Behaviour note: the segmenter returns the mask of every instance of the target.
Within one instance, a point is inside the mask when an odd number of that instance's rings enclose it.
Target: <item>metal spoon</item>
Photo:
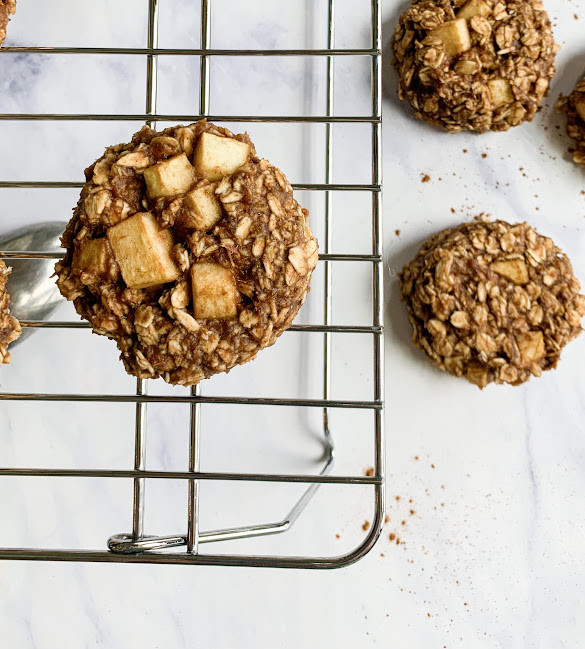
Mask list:
[[[55,259],[5,259],[6,264],[12,267],[12,272],[8,277],[7,289],[11,296],[10,306],[11,314],[21,321],[37,321],[46,320],[62,301],[63,299],[55,283],[54,272]],[[47,222],[24,227],[0,236],[0,250],[5,252],[18,251],[35,251],[53,253],[61,251],[60,238],[66,226],[65,222]],[[11,344],[12,348],[34,332],[35,328],[24,328],[21,337]]]

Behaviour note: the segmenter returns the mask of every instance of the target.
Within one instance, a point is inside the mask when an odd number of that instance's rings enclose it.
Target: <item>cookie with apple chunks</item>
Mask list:
[[[453,133],[465,130],[480,132],[506,130],[523,122],[532,120],[549,88],[549,84],[555,72],[555,56],[557,49],[553,39],[549,18],[540,0],[412,0],[411,6],[401,15],[393,39],[394,65],[399,75],[399,97],[410,102],[416,117]]]
[[[581,333],[581,320],[585,312],[585,296],[579,294],[580,285],[574,274],[569,260],[549,238],[539,235],[527,223],[511,224],[482,218],[444,230],[425,243],[412,261],[404,267],[400,275],[401,297],[406,303],[413,332],[413,343],[424,351],[430,360],[441,369],[483,388],[490,382],[518,385],[557,366],[562,348]]]
[[[318,246],[308,224],[308,212],[294,200],[292,188],[282,172],[258,156],[248,135],[238,135],[202,120],[192,125],[172,127],[159,133],[145,127],[134,136],[131,143],[112,146],[86,172],[86,183],[63,238],[66,257],[55,266],[62,295],[73,301],[79,314],[90,322],[94,331],[116,340],[127,372],[141,378],[161,377],[171,384],[192,385],[207,377],[253,359],[259,350],[272,344],[289,327],[308,294],[311,276],[318,259]]]

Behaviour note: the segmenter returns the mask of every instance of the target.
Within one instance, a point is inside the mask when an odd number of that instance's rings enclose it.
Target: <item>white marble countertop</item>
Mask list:
[[[334,572],[174,566],[0,562],[0,636],[5,647],[257,647],[352,647],[581,648],[585,634],[585,446],[583,357],[585,336],[565,349],[559,368],[519,388],[492,386],[483,391],[435,370],[410,346],[408,322],[398,298],[396,273],[430,234],[484,211],[508,220],[527,220],[570,254],[577,275],[585,282],[585,177],[567,158],[563,122],[551,109],[559,93],[568,91],[581,72],[584,55],[580,37],[585,17],[585,0],[547,0],[556,38],[562,47],[550,96],[534,122],[501,134],[447,136],[415,121],[395,97],[396,80],[384,52],[384,210],[386,277],[386,390],[388,523],[371,554],[352,566]],[[144,57],[0,54],[0,113],[144,113]],[[29,404],[25,407],[3,402],[0,411],[0,465],[132,468],[132,410]],[[0,479],[0,546],[19,546],[33,540],[53,547],[78,546],[130,528],[131,489],[88,484],[76,489],[14,486]],[[41,331],[15,350],[13,364],[1,370],[1,391],[131,392],[134,382],[121,372],[112,344],[86,332]],[[80,180],[80,172],[108,143],[127,140],[138,122],[0,122],[0,180]],[[245,59],[213,61],[211,111],[217,114],[256,112],[260,95],[263,114],[323,114],[325,93],[323,61]],[[252,414],[214,409],[213,434],[204,438],[203,463],[218,470],[314,470],[320,444],[299,430],[313,430],[316,422],[267,412]],[[40,0],[21,0],[5,45],[145,46],[147,0],[59,1],[62,11]],[[290,4],[212,0],[212,47],[325,47],[325,0],[296,0]],[[210,382],[209,392],[231,395],[244,384],[249,395],[318,396],[320,380],[312,371],[316,349],[302,339],[284,339],[252,364]],[[343,553],[359,542],[373,506],[367,494],[341,491],[321,501],[332,507],[326,519],[313,512],[283,543],[283,549]],[[261,153],[285,169],[293,183],[323,182],[322,127],[246,125]],[[22,223],[68,218],[78,190],[1,190],[0,232]],[[182,57],[159,58],[159,113],[182,115],[197,112],[198,62]],[[150,411],[149,467],[184,469],[186,412],[168,412],[163,407]],[[334,398],[371,398],[371,356],[361,341],[336,339]],[[335,126],[334,182],[369,182],[369,126]],[[361,473],[371,462],[371,421],[349,413],[336,414],[340,474]],[[198,47],[199,2],[186,0],[161,0],[160,47]],[[369,114],[368,68],[362,62],[338,58],[336,80],[336,115]],[[254,515],[273,516],[282,496],[255,500],[222,488],[205,517],[209,525],[244,522]],[[341,269],[336,277],[335,321],[339,324],[368,324],[368,278]],[[357,236],[351,222],[369,208],[348,193],[334,199],[334,252],[369,252],[368,218]],[[337,1],[336,46],[369,47],[369,2]],[[184,492],[172,485],[150,488],[150,527],[175,532],[183,519]],[[388,0],[383,3],[384,45],[405,3]],[[319,321],[319,272],[300,322]],[[322,204],[309,192],[302,192],[318,235],[322,230]],[[64,360],[61,351],[66,344],[82,350]],[[274,372],[274,366],[296,368],[294,377]],[[271,541],[243,548],[270,551]],[[66,304],[55,317],[74,317]],[[157,384],[152,391],[165,395],[169,390]]]

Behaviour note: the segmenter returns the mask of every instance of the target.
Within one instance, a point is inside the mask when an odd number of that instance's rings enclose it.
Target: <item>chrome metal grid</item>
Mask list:
[[[210,48],[210,16],[212,0],[201,0],[201,47],[197,49],[158,49],[158,0],[149,0],[148,47],[141,48],[5,47],[6,52],[58,54],[136,54],[145,56],[147,65],[146,88],[146,110],[143,115],[45,114],[0,114],[0,120],[100,120],[143,121],[152,126],[157,122],[190,122],[205,116],[215,122],[312,122],[326,124],[325,184],[295,184],[293,188],[322,192],[325,204],[325,233],[320,242],[322,253],[319,258],[324,270],[324,317],[322,325],[294,325],[291,330],[323,336],[324,384],[321,399],[293,399],[202,396],[195,387],[189,396],[152,396],[147,394],[145,381],[138,380],[135,395],[20,393],[0,393],[0,401],[85,402],[135,403],[134,470],[84,470],[21,468],[0,468],[0,476],[84,478],[112,478],[134,481],[132,533],[113,535],[108,542],[109,551],[30,548],[0,548],[0,559],[199,564],[315,568],[339,567],[358,560],[372,548],[382,528],[384,511],[383,354],[381,191],[381,18],[379,0],[371,0],[372,46],[367,49],[335,49],[334,44],[334,0],[328,0],[327,49],[253,50],[223,50]],[[210,403],[323,409],[323,435],[327,458],[320,475],[209,472],[200,472],[199,467],[201,430],[200,406]],[[214,115],[209,113],[210,58],[224,56],[302,56],[325,57],[327,64],[326,112],[324,116]],[[370,485],[376,512],[369,533],[359,546],[340,557],[262,556],[247,554],[209,554],[201,552],[201,544],[280,533],[288,530],[302,512],[321,484]],[[199,483],[203,480],[296,483],[307,484],[306,490],[287,516],[275,523],[204,532],[199,529]],[[190,405],[189,471],[154,471],[145,469],[146,435],[145,409],[149,403],[185,403]],[[372,401],[331,400],[331,336],[337,333],[353,333],[373,336],[373,377],[374,397]],[[328,414],[330,409],[365,409],[373,412],[374,474],[370,476],[329,476],[335,456]],[[331,266],[332,261],[372,264],[372,324],[368,326],[337,326],[332,324]],[[157,113],[157,60],[160,55],[187,55],[200,57],[200,98],[199,115],[165,115]],[[331,196],[332,191],[358,191],[370,193],[372,202],[372,254],[330,254],[332,235]],[[153,537],[144,535],[145,479],[188,481],[188,504],[186,534]],[[332,142],[334,123],[359,123],[371,124],[372,184],[334,184]],[[344,56],[369,58],[371,62],[371,115],[334,117],[334,60]],[[14,182],[0,181],[0,188],[78,188],[82,182]],[[0,252],[0,257],[9,259],[59,258],[59,254],[36,251]],[[86,328],[88,323],[30,321],[22,323],[24,327],[47,328]]]

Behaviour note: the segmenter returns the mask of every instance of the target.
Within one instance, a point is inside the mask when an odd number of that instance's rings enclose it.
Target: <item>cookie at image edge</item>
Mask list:
[[[10,19],[10,16],[14,14],[16,10],[16,0],[0,0],[0,45],[1,47],[6,37],[6,28]]]
[[[11,356],[8,351],[8,347],[10,343],[15,341],[21,334],[21,326],[19,322],[15,317],[11,316],[9,311],[10,297],[6,289],[6,285],[10,269],[6,267],[4,261],[0,258],[0,365],[5,364],[9,364],[11,360]]]
[[[318,258],[318,245],[308,225],[308,212],[299,206],[283,173],[258,156],[247,134],[240,136],[202,120],[192,125],[169,128],[159,133],[145,127],[135,134],[131,143],[109,147],[103,156],[86,170],[87,181],[62,240],[67,255],[55,266],[62,295],[73,301],[79,314],[91,323],[93,331],[116,340],[127,372],[141,378],[161,377],[171,384],[190,385],[253,359],[260,349],[270,346],[289,327],[308,294],[311,275]]]
[[[413,0],[410,8],[401,15],[393,37],[394,65],[400,77],[399,98],[408,100],[418,118],[452,132],[467,130],[481,132],[490,130],[501,131],[533,119],[555,73],[555,56],[557,49],[553,39],[549,18],[540,0]]]
[[[574,142],[574,146],[569,151],[572,153],[573,161],[577,164],[585,166],[585,75],[579,82],[572,93],[568,96],[561,95],[555,107],[556,111],[567,115],[567,123],[566,130],[568,135]]]
[[[518,385],[557,366],[562,348],[581,333],[581,319],[585,312],[585,296],[579,294],[580,287],[567,257],[556,247],[551,239],[538,234],[526,223],[512,225],[503,221],[491,221],[484,217],[441,232],[425,243],[412,261],[404,267],[400,275],[401,297],[406,303],[413,332],[413,343],[424,351],[435,365],[482,388],[491,382]]]

